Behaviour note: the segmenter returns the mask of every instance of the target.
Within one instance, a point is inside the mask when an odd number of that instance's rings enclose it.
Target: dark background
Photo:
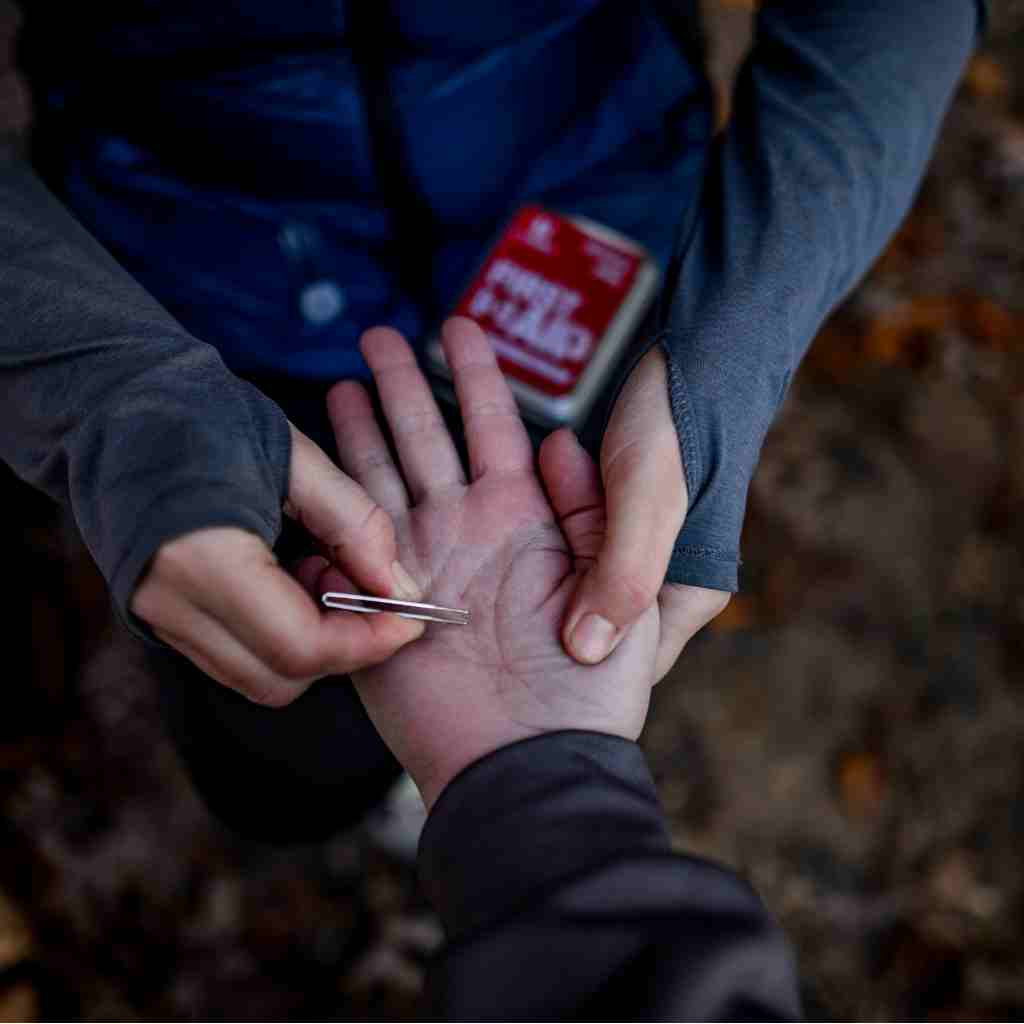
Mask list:
[[[769,440],[753,487],[745,536],[746,590],[690,648],[658,691],[644,740],[679,847],[726,861],[752,881],[796,944],[810,1014],[863,1019],[1017,1017],[1024,1012],[1024,773],[1024,2],[996,1],[990,34],[958,94],[925,186],[905,226],[864,283],[820,333]],[[67,1017],[91,1019],[341,1017],[384,1019],[411,1014],[439,929],[415,886],[414,874],[353,832],[317,847],[278,851],[237,841],[212,821],[190,792],[162,732],[137,648],[110,619],[104,587],[73,531],[52,506],[3,474],[0,487],[10,544],[0,609],[6,612],[0,719],[0,1020]],[[729,77],[750,35],[747,4],[708,0],[713,66],[726,116]],[[0,0],[0,122],[9,136],[23,132],[31,113],[3,59],[15,22]]]

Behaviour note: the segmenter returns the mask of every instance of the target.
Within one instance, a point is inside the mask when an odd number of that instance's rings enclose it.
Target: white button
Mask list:
[[[305,286],[300,293],[299,302],[301,314],[308,324],[320,326],[333,320],[343,311],[345,304],[344,294],[336,282],[329,280],[318,280]]]

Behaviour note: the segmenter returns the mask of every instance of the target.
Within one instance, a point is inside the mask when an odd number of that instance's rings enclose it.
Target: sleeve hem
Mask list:
[[[221,527],[235,527],[251,532],[272,546],[279,527],[247,506],[246,497],[227,488],[211,487],[207,492],[180,491],[170,495],[162,495],[153,505],[159,507],[159,519],[142,526],[110,578],[110,589],[117,612],[129,631],[138,637],[153,643],[159,643],[147,625],[130,611],[130,602],[153,557],[163,544],[197,530]]]
[[[666,582],[737,593],[739,589],[739,567],[741,563],[737,554],[715,549],[676,543],[666,576]]]
[[[668,341],[671,332],[665,330],[656,341],[665,356],[667,368],[670,405],[679,438],[687,492],[688,506],[692,507],[697,500],[703,484],[704,472],[692,404],[689,398],[685,380]]]
[[[627,854],[670,851],[670,842],[653,783],[640,748],[629,740],[601,733],[573,730],[545,734],[509,745],[473,763],[446,786],[430,814],[420,844],[420,871],[424,888],[439,913],[450,938],[459,938],[504,916],[559,881]]]

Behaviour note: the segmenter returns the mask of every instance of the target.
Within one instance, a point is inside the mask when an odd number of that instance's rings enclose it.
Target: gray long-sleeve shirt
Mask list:
[[[735,591],[739,539],[747,490],[766,434],[792,376],[823,320],[859,280],[902,220],[919,185],[953,91],[978,33],[981,9],[963,0],[893,2],[866,0],[813,3],[785,0],[765,4],[758,18],[754,48],[740,76],[731,126],[710,157],[704,184],[670,284],[662,344],[668,356],[673,413],[679,431],[690,499],[689,515],[674,552],[668,579]]]
[[[135,587],[150,558],[163,542],[204,526],[239,526],[272,542],[279,532],[288,476],[290,437],[287,419],[273,402],[228,371],[216,350],[189,335],[82,229],[21,161],[0,163],[0,308],[4,313],[0,344],[0,454],[20,476],[69,506],[85,541],[110,586],[117,608],[126,614]]]
[[[754,49],[741,76],[729,130],[707,153],[703,193],[689,199],[678,250],[668,278],[660,342],[668,355],[672,404],[692,503],[670,565],[668,580],[736,590],[739,538],[748,486],[762,442],[794,371],[821,322],[864,272],[901,220],[920,181],[946,108],[977,34],[979,13],[973,0],[841,0],[813,5],[789,0],[767,4],[758,17]],[[229,372],[216,351],[184,330],[82,229],[21,162],[0,163],[0,382],[0,455],[21,477],[68,504],[123,614],[150,558],[164,541],[202,527],[233,524],[274,542],[288,480],[289,436],[286,418],[274,403]]]

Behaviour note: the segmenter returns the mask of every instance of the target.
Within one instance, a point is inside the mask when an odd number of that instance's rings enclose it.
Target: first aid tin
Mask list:
[[[657,265],[642,247],[615,230],[578,216],[564,216],[533,204],[518,209],[452,312],[475,320],[486,333],[525,418],[545,427],[580,426],[656,295],[660,277]],[[439,339],[430,341],[425,353],[428,368],[445,379],[450,377]]]

